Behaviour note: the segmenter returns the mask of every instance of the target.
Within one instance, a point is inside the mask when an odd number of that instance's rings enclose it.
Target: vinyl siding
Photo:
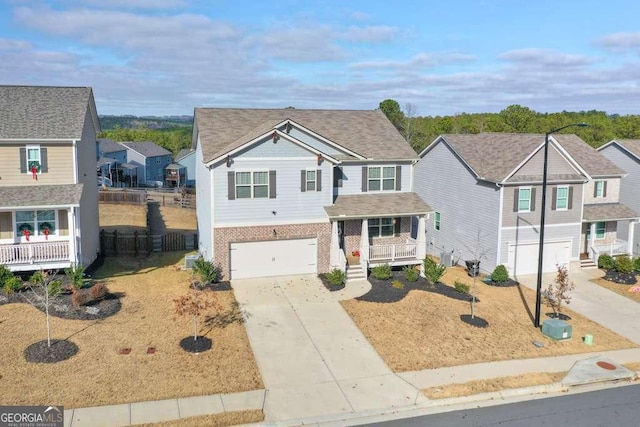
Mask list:
[[[40,143],[40,148],[47,148],[47,154],[48,172],[40,173],[37,180],[34,180],[31,173],[21,173],[20,154],[20,148],[24,148],[27,144],[25,143],[2,143],[0,146],[0,185],[5,186],[55,185],[58,184],[73,184],[72,152],[72,145],[70,140],[69,143],[58,143],[52,144]],[[95,171],[95,148],[92,146],[92,152],[88,158],[92,163]],[[28,144],[37,144],[39,142],[35,141]]]
[[[58,229],[57,231],[59,236],[67,236],[69,235],[68,224],[68,210],[64,210],[60,209],[62,210],[58,210]]]
[[[300,130],[294,127],[290,130],[289,135],[320,151],[326,154],[334,156],[335,155],[341,155],[345,153],[331,146]]]
[[[474,258],[479,232],[485,254],[481,261],[481,270],[490,271],[496,266],[497,254],[500,192],[497,186],[478,181],[460,161],[449,147],[441,142],[435,146],[415,165],[414,190],[434,211],[426,223],[427,253],[439,256],[442,251],[454,252],[454,258],[460,257],[460,261]],[[434,230],[435,211],[441,214],[441,230]]]
[[[127,149],[127,163],[135,164],[138,165],[137,173],[138,175],[138,181],[140,185],[146,183],[146,172],[147,170],[145,160],[146,162],[146,158],[142,155],[131,149]]]
[[[579,172],[558,152],[556,148],[550,145],[548,152],[548,172],[555,174],[578,174]],[[514,177],[521,176],[542,176],[544,161],[544,151],[542,148],[520,168],[509,181],[514,181]]]
[[[210,177],[211,171],[203,163],[203,156],[200,142],[198,138],[195,158],[195,174],[197,189],[197,199],[196,208],[199,242],[199,251],[205,259],[209,260],[213,259],[213,243],[211,239],[212,225],[212,213],[214,206],[212,207]]]
[[[591,180],[585,184],[585,195],[584,202],[585,204],[604,203],[616,203],[620,201],[621,182],[620,178],[601,179],[606,182],[606,197],[594,197],[594,187],[596,181],[600,181],[599,179]]]
[[[534,225],[540,224],[542,197],[542,186],[537,186],[525,186],[535,188],[535,211],[531,212],[514,212],[514,199],[515,195],[514,190],[519,186],[504,186],[503,220],[502,227],[508,227]],[[563,211],[559,210],[552,210],[553,200],[553,196],[555,185],[549,184],[547,188],[547,199],[546,208],[547,212],[545,220],[547,225],[556,224],[577,223],[581,222],[582,216],[582,208],[581,210],[583,185],[581,182],[574,184],[566,184],[573,187],[572,209]]]
[[[293,157],[308,157],[313,154],[309,150],[291,142],[283,138],[279,138],[275,144],[271,136],[264,139],[263,141],[252,146],[233,156],[234,159],[251,158],[273,158],[278,157],[282,158]]]
[[[195,152],[191,152],[191,153],[182,158],[178,163],[179,164],[185,167],[186,180],[188,186],[195,186],[196,176],[195,168],[196,166],[196,157]]]
[[[13,239],[13,219],[12,212],[0,212],[0,239]]]
[[[506,229],[502,229],[501,256],[500,264],[508,265],[508,249],[510,244],[539,243],[539,226],[523,225],[516,228]],[[545,242],[571,240],[571,254],[572,260],[577,260],[581,251],[580,240],[580,236],[581,224],[569,225],[545,226]]]
[[[362,167],[370,164],[365,162],[349,163],[339,165],[343,171],[343,186],[335,189],[334,193],[337,195],[362,194]],[[370,166],[394,166],[401,165],[401,192],[412,192],[411,185],[412,164],[409,162],[404,162],[402,163],[371,163]]]
[[[620,180],[619,198],[619,202],[623,203],[635,211],[640,213],[640,187],[640,160],[622,151],[617,145],[612,144],[599,152],[606,157],[628,174]]]

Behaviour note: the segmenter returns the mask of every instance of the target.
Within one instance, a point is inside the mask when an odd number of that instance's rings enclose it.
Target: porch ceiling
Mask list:
[[[617,220],[634,219],[639,217],[638,213],[637,213],[625,205],[620,203],[603,203],[601,204],[585,204],[583,212],[583,222],[602,221],[610,221]]]
[[[25,208],[30,207],[35,208],[53,206],[79,206],[80,201],[83,189],[83,184],[69,184],[67,185],[46,185],[18,186],[0,187],[0,208]]]
[[[330,218],[340,219],[349,218],[390,217],[396,217],[427,214],[433,210],[414,192],[390,192],[386,193],[363,194],[338,196],[332,206],[326,206],[325,210]]]

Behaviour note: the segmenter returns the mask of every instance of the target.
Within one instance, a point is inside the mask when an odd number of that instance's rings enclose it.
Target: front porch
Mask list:
[[[600,255],[606,254],[612,256],[633,255],[634,234],[637,223],[637,214],[624,205],[617,203],[609,203],[596,205],[585,205],[581,235],[582,258],[590,258],[596,265]],[[624,236],[620,236],[618,226],[622,223],[628,227]]]
[[[5,265],[12,271],[28,271],[44,269],[60,269],[69,267],[72,263],[70,254],[73,254],[69,240],[61,241],[30,243],[4,244],[0,244],[0,265]]]

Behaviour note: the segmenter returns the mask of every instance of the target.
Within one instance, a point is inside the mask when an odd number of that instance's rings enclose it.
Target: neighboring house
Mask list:
[[[536,273],[538,262],[540,211],[541,206],[544,134],[480,134],[440,135],[422,152],[415,170],[415,190],[434,210],[433,220],[427,224],[427,251],[434,254],[451,253],[455,259],[466,260],[480,258],[482,271],[489,272],[499,264],[505,265],[512,276]],[[617,223],[633,221],[638,215],[618,200],[621,177],[626,173],[575,135],[552,135],[550,139],[543,272],[553,272],[559,264],[569,264],[584,258],[595,259],[606,249],[616,253],[627,253],[630,242],[616,238]]]
[[[232,279],[293,274],[311,274],[327,272],[334,268],[345,270],[347,254],[354,270],[384,263],[395,265],[421,264],[425,254],[424,228],[430,208],[412,191],[412,169],[418,157],[381,111],[368,111],[224,109],[195,108],[193,145],[196,151],[197,209],[200,253],[221,266],[224,276]],[[350,257],[358,252],[359,260]]]
[[[138,167],[138,184],[155,185],[163,186],[165,178],[165,168],[172,163],[172,153],[168,150],[150,141],[143,142],[124,142],[120,143],[127,149],[127,163]]]
[[[121,165],[126,163],[127,159],[127,151],[125,147],[110,139],[106,138],[98,138],[97,143],[97,166],[99,183],[102,185],[113,186],[125,180],[122,171],[123,170]]]
[[[191,187],[195,186],[195,165],[196,153],[194,149],[181,149],[175,157],[175,163],[183,167],[184,177],[186,182],[186,186]]]
[[[27,271],[65,268],[76,262],[86,266],[96,259],[99,250],[98,205],[96,186],[96,134],[100,129],[92,89],[87,87],[58,87],[0,86],[0,263],[13,271]]]
[[[640,212],[640,140],[614,140],[598,148],[599,152],[627,173],[622,179],[620,185],[620,202],[628,206],[636,212]],[[633,235],[633,245],[632,252],[634,256],[640,256],[640,226],[636,223],[629,223],[625,221],[620,221],[617,225],[617,235],[619,239],[627,239],[631,241]]]

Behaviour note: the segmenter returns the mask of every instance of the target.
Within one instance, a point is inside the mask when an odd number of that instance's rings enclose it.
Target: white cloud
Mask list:
[[[391,41],[396,35],[398,31],[397,28],[389,26],[367,26],[363,27],[351,26],[345,30],[342,34],[338,35],[338,38],[349,41],[356,42],[382,42]]]
[[[499,56],[503,60],[528,67],[532,66],[537,67],[577,67],[590,64],[596,62],[595,59],[582,55],[568,54],[551,50],[539,49],[521,49],[509,51],[504,53]]]
[[[354,69],[403,69],[407,70],[434,67],[451,63],[472,61],[476,59],[473,55],[456,52],[443,52],[441,53],[423,53],[417,54],[405,61],[382,60],[366,61],[351,63],[350,67]]]
[[[640,53],[640,31],[635,33],[617,33],[608,35],[603,37],[595,43],[612,52],[623,52],[630,51]]]

